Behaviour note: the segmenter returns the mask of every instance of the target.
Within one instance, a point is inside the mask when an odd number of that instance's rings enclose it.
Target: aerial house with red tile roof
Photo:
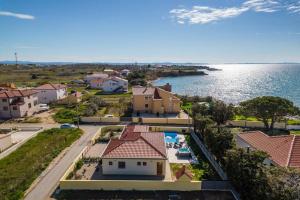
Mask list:
[[[67,97],[67,86],[62,84],[56,84],[48,83],[50,84],[46,84],[36,87],[34,90],[38,92],[39,103],[47,104],[53,102],[63,99]]]
[[[111,139],[103,153],[101,157],[102,161],[102,170],[104,175],[136,175],[163,176],[165,175],[166,168],[167,154],[165,146],[164,137],[164,133],[160,132],[148,132],[145,127],[134,126],[130,127],[130,125],[118,139]]]
[[[17,118],[34,115],[33,114],[38,111],[38,99],[37,92],[33,90],[15,90],[17,89],[11,90],[7,90],[3,89],[5,90],[0,90],[0,118],[4,119]]]
[[[273,136],[269,136],[264,133],[260,131],[250,131],[248,132],[240,133],[237,137],[237,145],[243,148],[247,148],[264,151],[269,154],[270,158],[265,161],[265,163],[283,167],[291,167],[300,168],[300,135],[289,135]]]

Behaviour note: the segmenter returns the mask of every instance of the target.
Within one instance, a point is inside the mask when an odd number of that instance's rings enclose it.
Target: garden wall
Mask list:
[[[90,123],[118,123],[120,122],[120,118],[118,117],[81,117],[81,122]]]
[[[142,180],[60,180],[60,189],[63,190],[107,190],[111,191],[116,190],[134,190],[149,191],[153,190],[186,191],[194,191],[201,190],[201,181],[190,181],[180,180],[176,181]]]
[[[192,123],[192,118],[185,118],[187,119],[179,118],[145,118],[133,117],[132,120],[132,122],[137,123],[141,122],[147,124],[166,124],[183,125],[191,125]]]
[[[227,123],[233,126],[241,127],[258,128],[264,128],[264,124],[262,122],[258,121],[250,121],[242,120],[239,120],[235,121],[230,121]],[[273,128],[284,129],[286,128],[286,124],[284,123],[275,123]]]

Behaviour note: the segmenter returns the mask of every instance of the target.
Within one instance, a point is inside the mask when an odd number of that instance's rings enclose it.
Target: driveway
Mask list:
[[[81,125],[80,127],[85,133],[80,139],[75,142],[60,160],[56,163],[54,165],[48,172],[49,173],[43,173],[41,179],[31,190],[25,197],[25,200],[42,200],[49,199],[51,195],[59,184],[60,179],[71,164],[78,155],[88,143],[95,134],[97,131],[101,126]]]

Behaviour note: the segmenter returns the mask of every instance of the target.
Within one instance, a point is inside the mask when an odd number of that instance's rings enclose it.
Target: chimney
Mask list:
[[[172,90],[172,86],[168,83],[163,86],[161,88],[169,92],[173,91]]]

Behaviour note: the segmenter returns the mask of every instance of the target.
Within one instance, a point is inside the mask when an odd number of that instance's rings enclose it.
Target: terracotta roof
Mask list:
[[[273,136],[269,136],[264,133],[260,131],[251,131],[249,132],[242,133],[238,135],[238,136],[247,143],[253,148],[259,150],[264,151],[270,155],[270,157],[274,162],[283,167],[300,167],[300,136],[292,135]]]
[[[110,76],[108,74],[100,73],[96,73],[88,75],[87,74],[86,78],[106,78]]]
[[[176,179],[178,179],[184,175],[185,175],[189,178],[191,179],[193,178],[193,174],[187,169],[185,165],[183,165],[182,168],[179,169],[175,174]]]
[[[135,158],[156,159],[167,159],[167,157],[164,139],[164,133],[160,132],[134,132],[135,128],[134,126],[129,126],[124,132],[120,138],[121,139],[111,139],[104,152],[101,157],[104,158]]]
[[[29,96],[37,93],[36,91],[28,89],[24,90],[4,90],[0,91],[0,98],[6,98],[21,97]]]
[[[154,95],[155,88],[153,87],[148,87],[136,86],[132,88],[132,91],[133,95]]]
[[[56,84],[48,83],[50,84],[45,84],[37,87],[34,89],[41,90],[56,90],[65,88],[68,86],[61,84]]]
[[[133,96],[134,95],[153,95],[154,97],[154,99],[161,99],[160,90],[162,93],[162,91],[172,94],[172,99],[175,100],[179,100],[179,98],[178,98],[172,93],[161,88],[157,87],[146,87],[138,86],[134,86],[132,89]]]

